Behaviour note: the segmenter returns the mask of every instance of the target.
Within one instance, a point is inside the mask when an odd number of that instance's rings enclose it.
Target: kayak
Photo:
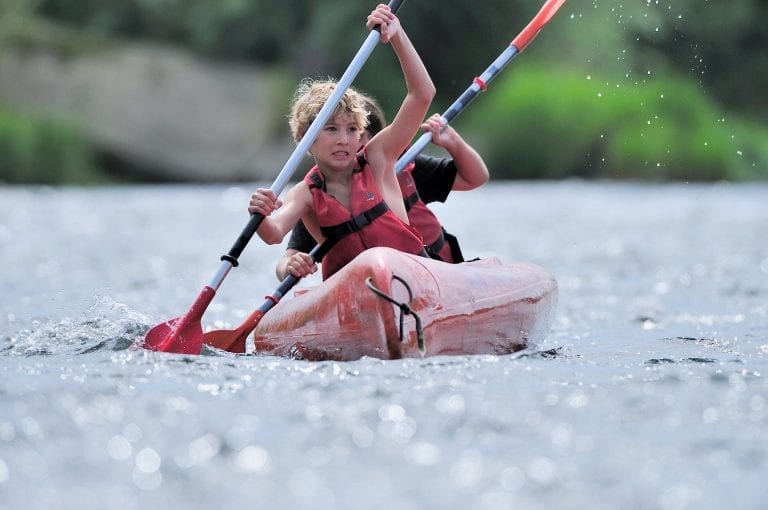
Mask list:
[[[255,354],[269,354],[299,359],[351,361],[366,357],[393,359],[445,355],[508,354],[538,344],[548,333],[556,306],[558,286],[553,275],[538,265],[523,262],[503,263],[496,257],[457,264],[450,264],[382,247],[367,250],[321,284],[307,289],[298,289],[290,298],[281,300],[260,321],[254,331]]]

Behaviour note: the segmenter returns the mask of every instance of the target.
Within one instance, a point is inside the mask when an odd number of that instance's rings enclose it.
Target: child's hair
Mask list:
[[[294,94],[289,121],[292,136],[297,143],[301,140],[321,109],[336,87],[337,83],[333,79],[321,80],[305,79],[299,86]],[[368,126],[368,112],[364,98],[361,94],[352,88],[348,88],[342,96],[331,117],[341,114],[350,114],[362,130]]]
[[[383,129],[387,125],[385,117],[382,110],[377,101],[369,96],[362,94],[365,107],[368,112],[368,124],[366,128],[371,134],[372,136],[375,135]]]

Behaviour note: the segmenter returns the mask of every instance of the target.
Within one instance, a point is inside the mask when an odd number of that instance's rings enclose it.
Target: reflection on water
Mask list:
[[[768,247],[755,232],[768,232],[768,185],[661,185],[561,182],[495,184],[475,192],[456,194],[436,210],[450,230],[460,236],[466,255],[532,261],[552,270],[560,285],[559,309],[551,334],[541,346],[514,355],[316,363],[255,356],[239,357],[211,349],[198,356],[169,355],[131,348],[153,325],[187,310],[247,221],[245,188],[181,186],[71,190],[0,188],[0,410],[0,508],[144,509],[149,508],[542,508],[760,508],[768,499],[768,382]],[[272,269],[282,249],[253,240],[205,313],[204,326],[218,329],[237,326],[276,284]]]

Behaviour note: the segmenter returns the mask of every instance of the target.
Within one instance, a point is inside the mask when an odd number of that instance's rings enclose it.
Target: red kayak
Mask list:
[[[308,289],[299,289],[293,297],[282,300],[263,316],[255,330],[255,352],[311,360],[355,360],[365,356],[386,359],[443,355],[508,354],[532,346],[541,341],[549,331],[557,301],[557,283],[550,273],[537,265],[526,263],[503,264],[496,258],[458,264],[449,264],[385,248],[373,248],[364,252],[322,284]]]

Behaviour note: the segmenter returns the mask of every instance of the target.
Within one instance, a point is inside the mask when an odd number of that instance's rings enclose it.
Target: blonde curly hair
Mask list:
[[[292,136],[297,143],[301,140],[323,106],[337,86],[336,80],[326,79],[322,80],[306,79],[301,82],[294,95],[289,116],[289,123]],[[331,117],[341,114],[350,114],[361,130],[366,129],[368,122],[368,113],[364,96],[352,88],[348,88],[342,96]]]

